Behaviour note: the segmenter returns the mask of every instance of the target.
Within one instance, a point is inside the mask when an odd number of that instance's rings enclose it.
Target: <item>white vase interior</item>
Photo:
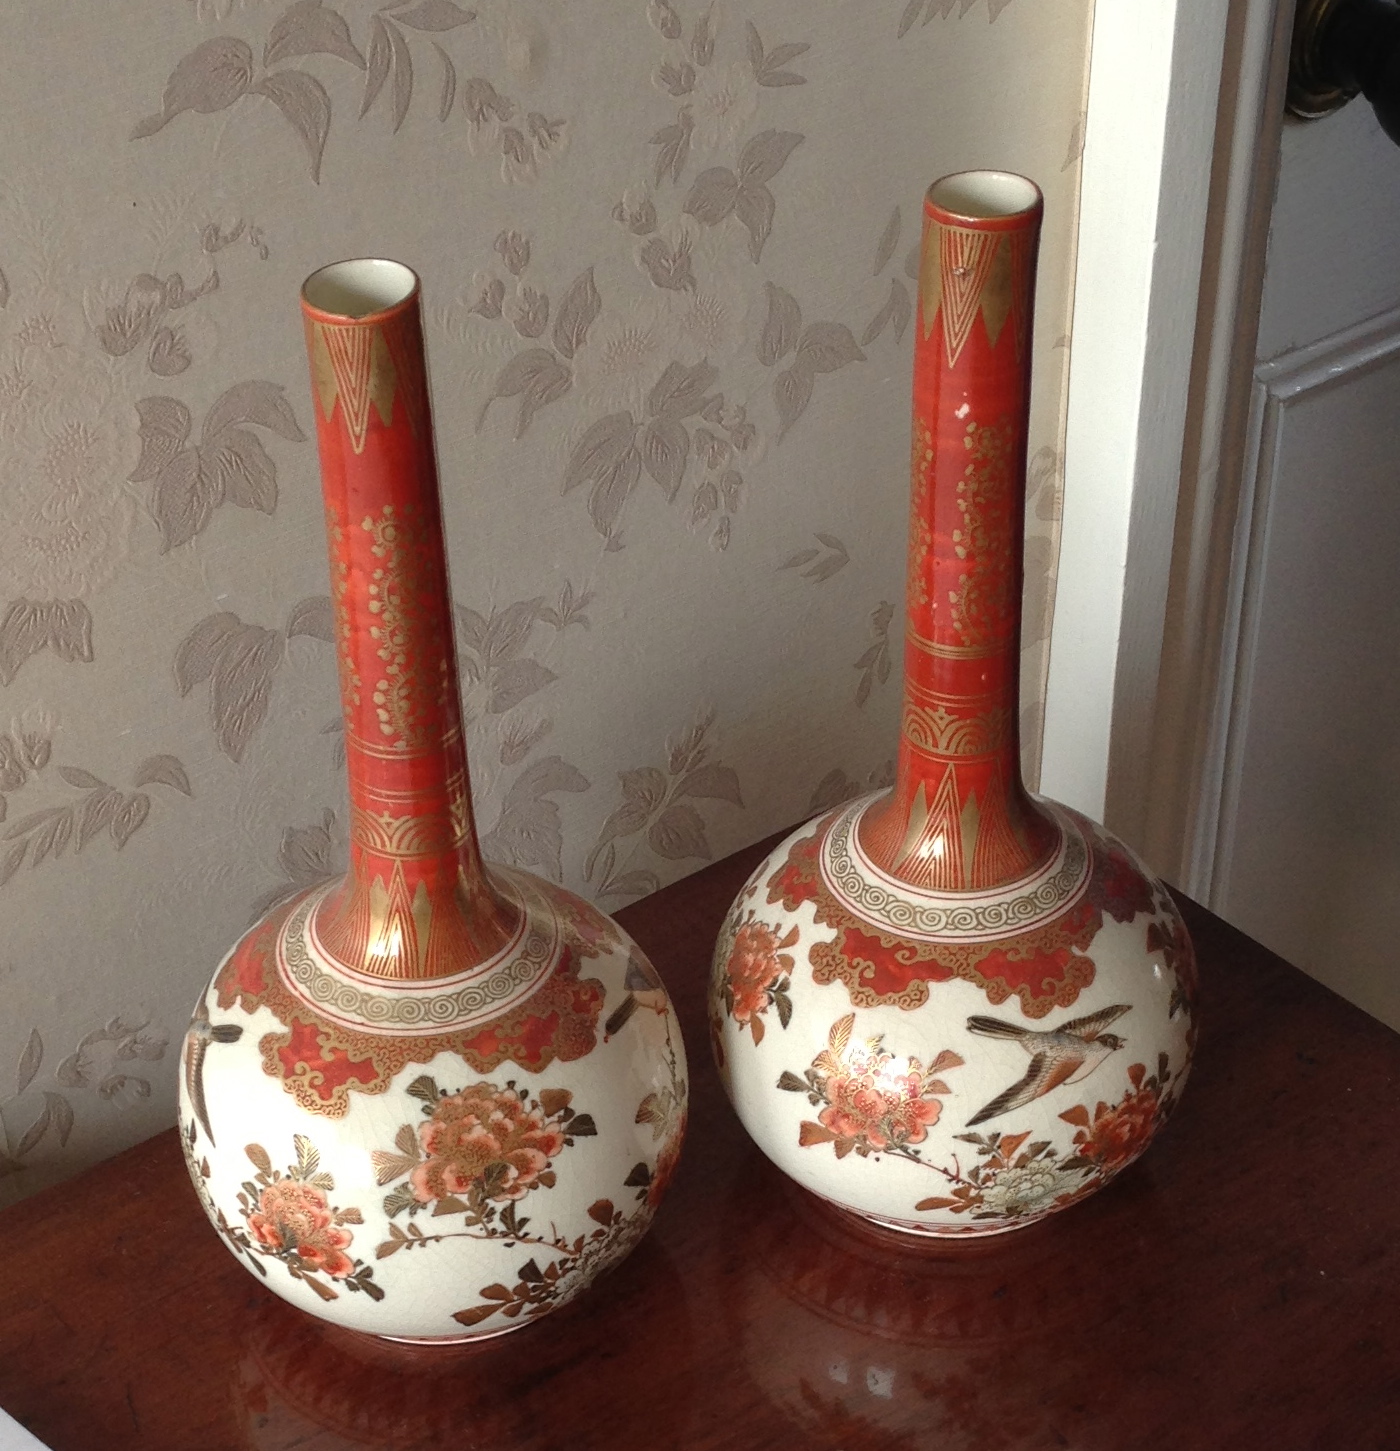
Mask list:
[[[990,170],[979,170],[953,174],[934,183],[927,193],[930,202],[944,211],[969,220],[986,220],[1012,217],[1033,209],[1040,200],[1040,191],[1033,182],[1017,174]]]
[[[303,287],[303,296],[308,304],[319,311],[351,319],[357,319],[392,308],[412,296],[418,285],[417,275],[404,264],[384,259],[362,258],[342,261],[321,268],[307,279]]]

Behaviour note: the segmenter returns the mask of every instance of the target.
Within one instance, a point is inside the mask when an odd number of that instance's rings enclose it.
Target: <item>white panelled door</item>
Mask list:
[[[1213,847],[1194,886],[1228,920],[1392,1026],[1400,1027],[1400,150],[1381,132],[1367,103],[1358,100],[1328,119],[1285,126],[1271,223],[1256,355],[1254,391],[1231,579],[1234,607],[1228,620],[1217,739],[1220,791]]]

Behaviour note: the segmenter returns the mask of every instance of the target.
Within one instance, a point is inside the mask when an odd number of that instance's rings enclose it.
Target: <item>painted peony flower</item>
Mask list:
[[[514,1092],[481,1082],[439,1100],[430,1119],[419,1126],[419,1139],[426,1158],[410,1174],[410,1188],[419,1202],[425,1204],[444,1197],[465,1195],[479,1182],[487,1198],[499,1202],[518,1200],[539,1184],[552,1159],[564,1147],[565,1133],[558,1118],[547,1116],[538,1106],[531,1108]]]
[[[1076,1136],[1081,1139],[1076,1152],[1078,1157],[1087,1159],[1108,1172],[1117,1172],[1143,1152],[1152,1136],[1159,1106],[1157,1096],[1150,1088],[1139,1088],[1129,1092],[1119,1104],[1112,1106],[1100,1104],[1086,1135]]]
[[[732,999],[732,1015],[736,1022],[743,1024],[767,1010],[772,1000],[770,989],[792,966],[792,957],[779,953],[786,940],[780,941],[774,930],[759,921],[744,923],[737,931],[726,967],[726,972]]]
[[[981,1187],[981,1210],[1009,1218],[1014,1218],[1048,1209],[1067,1188],[1066,1177],[1061,1169],[1049,1163],[1033,1163],[1020,1167],[1010,1167],[1000,1170],[991,1181]]]
[[[916,1144],[926,1139],[928,1129],[939,1120],[942,1104],[934,1097],[923,1097],[926,1082],[917,1060],[909,1060],[908,1071],[890,1073],[881,1071],[889,1060],[876,1059],[875,1070],[843,1077],[831,1076],[825,1085],[830,1105],[819,1113],[820,1122],[840,1138],[863,1142],[878,1152],[892,1147]]]
[[[260,1194],[257,1209],[248,1215],[249,1228],[259,1245],[275,1253],[294,1253],[312,1269],[322,1271],[334,1278],[344,1278],[353,1270],[353,1261],[344,1252],[353,1241],[350,1231],[334,1224],[334,1215],[322,1190],[296,1179],[285,1178],[268,1185]]]

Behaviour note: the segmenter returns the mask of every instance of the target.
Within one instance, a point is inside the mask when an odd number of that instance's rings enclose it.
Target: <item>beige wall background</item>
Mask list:
[[[296,289],[312,268],[348,254],[392,255],[423,275],[475,794],[487,854],[545,872],[613,909],[848,794],[891,778],[898,701],[914,268],[922,188],[945,171],[987,165],[1027,172],[1046,192],[1031,442],[1025,679],[1026,759],[1035,767],[1053,593],[1077,176],[1091,0],[403,0],[277,0],[11,0],[0,13],[6,77],[0,100],[0,1204],[19,1197],[173,1123],[176,1049],[196,991],[234,940],[273,899],[337,870],[344,850],[344,793],[316,462]],[[594,460],[630,439],[647,440],[643,465],[606,476]],[[680,758],[713,763],[706,796],[676,797]]]

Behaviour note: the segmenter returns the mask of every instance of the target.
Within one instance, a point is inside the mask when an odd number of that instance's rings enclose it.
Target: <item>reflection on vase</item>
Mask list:
[[[231,1382],[235,1411],[247,1451],[346,1451],[356,1448],[405,1451],[468,1447],[473,1451],[603,1451],[616,1445],[655,1445],[656,1403],[650,1388],[658,1352],[668,1360],[665,1424],[681,1433],[691,1398],[692,1326],[681,1280],[658,1242],[648,1239],[611,1278],[607,1297],[558,1311],[526,1338],[509,1336],[464,1350],[400,1345],[300,1316],[279,1302],[268,1300],[251,1320]],[[643,1302],[667,1306],[664,1337],[657,1338],[657,1311],[641,1313]],[[541,1415],[538,1387],[547,1383],[558,1414]],[[608,1363],[606,1381],[598,1374],[601,1359]]]
[[[1125,1302],[1116,1289],[1122,1267],[1097,1254],[1092,1220],[1104,1211],[1087,1205],[1073,1233],[1054,1220],[1015,1236],[952,1243],[913,1241],[823,1204],[756,1159],[726,1208],[724,1236],[742,1236],[747,1244],[744,1273],[726,1308],[743,1372],[800,1434],[790,1443],[807,1451],[1003,1451],[1070,1446],[1107,1451],[1116,1443],[1096,1436],[1091,1408],[1125,1379],[1123,1357],[1149,1365],[1151,1308]],[[1158,1232],[1149,1178],[1130,1175],[1109,1200],[1107,1214],[1122,1213],[1125,1195],[1149,1245]],[[1083,1424],[1065,1418],[1067,1405],[1085,1411]]]

